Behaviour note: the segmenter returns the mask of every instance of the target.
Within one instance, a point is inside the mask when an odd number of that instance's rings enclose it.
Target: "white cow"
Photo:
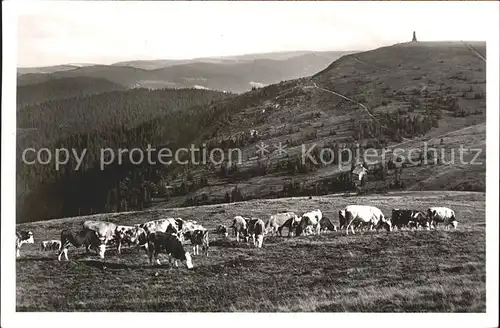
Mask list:
[[[427,211],[427,216],[430,221],[431,226],[434,226],[436,230],[439,223],[444,223],[446,228],[451,225],[456,229],[458,224],[454,211],[446,207],[430,207]]]
[[[391,231],[392,228],[390,220],[386,219],[384,215],[381,210],[377,208],[372,206],[360,205],[350,205],[343,210],[339,211],[339,217],[341,220],[346,222],[346,234],[348,234],[349,226],[353,234],[355,234],[354,227],[360,225],[369,225],[371,230],[375,227],[379,227],[382,223],[386,228],[387,230]]]
[[[298,220],[296,214],[293,212],[283,212],[285,213],[280,213],[273,215],[271,215],[270,219],[266,222],[265,229],[266,233],[268,233],[273,234],[271,235],[277,234],[281,236],[281,231],[284,224],[290,219]]]
[[[318,210],[311,211],[303,214],[300,222],[296,230],[296,235],[299,236],[303,231],[305,235],[314,233],[318,235],[320,234],[321,227],[320,222],[323,216],[321,210],[317,209]]]

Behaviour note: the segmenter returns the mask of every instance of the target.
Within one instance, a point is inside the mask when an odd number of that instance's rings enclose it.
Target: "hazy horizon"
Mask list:
[[[361,4],[350,2],[271,2],[267,3],[243,2],[52,2],[23,2],[18,7],[17,67],[21,68],[76,64],[107,65],[123,61],[146,60],[184,60],[281,52],[306,51],[364,51],[411,40],[412,32],[416,30],[418,41],[486,41],[491,17],[496,17],[491,4],[482,2],[414,2],[365,2]]]

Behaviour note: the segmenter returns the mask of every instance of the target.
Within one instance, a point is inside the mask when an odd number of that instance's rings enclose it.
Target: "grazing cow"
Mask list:
[[[22,244],[32,244],[34,243],[34,239],[33,232],[31,231],[19,231],[21,232],[16,232],[16,257],[20,257],[20,248]]]
[[[420,211],[414,210],[409,210],[393,209],[392,212],[391,223],[393,227],[397,227],[399,230],[403,227],[407,227],[411,228],[413,227],[417,228],[420,226],[427,228],[429,227],[429,223],[424,213]]]
[[[193,247],[193,255],[199,255],[199,246],[202,246],[202,250],[205,255],[208,256],[209,244],[209,231],[205,229],[206,230],[195,230],[191,232],[189,238]]]
[[[321,231],[337,231],[337,227],[326,217],[322,217],[319,222]]]
[[[249,222],[248,227],[248,232],[249,234],[252,238],[253,243],[255,247],[261,248],[263,243],[264,235],[266,232],[266,227],[264,221],[260,219],[256,218],[252,218]]]
[[[117,249],[119,254],[121,254],[121,247],[123,243],[127,243],[129,245],[137,245],[137,247],[144,246],[147,250],[147,235],[145,229],[144,229],[137,225],[133,226],[129,226],[117,225],[115,232],[115,240],[117,244]]]
[[[294,217],[289,219],[279,228],[280,234],[281,236],[281,230],[282,232],[283,228],[287,228],[288,230],[288,237],[290,237],[296,229],[299,224],[301,220],[301,218],[297,216]]]
[[[192,261],[191,257],[189,253],[185,251],[181,241],[176,235],[172,234],[168,234],[160,232],[155,232],[148,235],[148,246],[149,260],[150,264],[153,264],[153,253],[157,264],[159,265],[160,263],[158,256],[161,251],[169,255],[169,262],[171,263],[173,257],[174,259],[174,265],[178,267],[177,261],[185,262],[188,269],[192,269],[193,267]]]
[[[100,253],[102,250],[102,256],[104,259],[104,254],[106,249],[105,245],[109,242],[115,240],[115,236],[117,225],[113,223],[109,222],[99,221],[85,221],[82,228],[94,231],[99,239],[102,247],[100,245]],[[87,251],[89,251],[89,246],[87,246]]]
[[[248,227],[247,220],[249,220],[250,219],[246,219],[241,216],[235,216],[233,220],[233,222],[230,228],[232,228],[236,237],[236,241],[239,242],[240,233],[244,235],[245,241],[248,241]]]
[[[448,208],[444,207],[430,207],[427,211],[427,217],[431,225],[436,229],[439,223],[444,223],[446,228],[451,225],[456,229],[458,224],[454,211]]]
[[[46,241],[42,241],[40,247],[41,251],[54,250],[60,250],[61,248],[61,241],[59,240],[48,240]]]
[[[220,237],[227,238],[228,236],[228,230],[226,226],[221,224],[217,226],[215,230],[214,230],[217,235],[218,233]]]
[[[273,215],[271,215],[270,219],[266,222],[265,229],[266,229],[266,233],[269,233],[273,235],[277,234],[281,236],[281,229],[285,222],[286,222],[290,219],[295,219],[296,217],[295,213],[293,212],[283,212],[285,213],[280,213]]]
[[[58,261],[60,261],[63,253],[66,260],[69,260],[67,255],[69,246],[72,245],[77,248],[85,246],[88,252],[90,247],[94,248],[98,252],[101,259],[104,258],[104,254],[106,245],[102,243],[97,233],[93,230],[88,229],[84,229],[78,232],[73,232],[66,229],[61,232],[61,247],[58,256]]]
[[[383,224],[389,232],[392,228],[390,220],[386,219],[381,210],[377,208],[372,206],[358,205],[350,205],[343,210],[339,211],[339,218],[345,222],[347,222],[346,228],[346,235],[350,226],[353,235],[354,233],[354,226],[366,224],[370,225],[370,230]]]
[[[305,235],[310,234],[314,232],[319,235],[321,227],[320,222],[322,218],[322,213],[319,209],[309,212],[303,214],[300,222],[296,229],[296,235],[299,236],[304,232]]]

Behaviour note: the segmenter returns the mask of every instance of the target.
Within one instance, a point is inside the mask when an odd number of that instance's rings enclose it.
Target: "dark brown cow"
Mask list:
[[[160,263],[158,257],[159,253],[163,252],[169,255],[169,263],[174,257],[174,263],[177,268],[178,266],[177,261],[179,260],[185,263],[188,269],[192,269],[193,267],[192,261],[189,252],[185,251],[181,241],[175,234],[168,234],[160,232],[155,232],[148,235],[148,245],[149,261],[151,265],[153,262],[153,254],[158,266]]]
[[[73,232],[66,229],[61,232],[61,248],[58,255],[58,259],[60,262],[62,254],[64,254],[66,260],[69,260],[67,255],[69,246],[72,245],[77,248],[84,246],[89,250],[90,247],[94,248],[99,254],[102,259],[104,257],[104,253],[103,248],[105,249],[106,245],[102,243],[95,231],[88,229],[84,229],[78,232]]]

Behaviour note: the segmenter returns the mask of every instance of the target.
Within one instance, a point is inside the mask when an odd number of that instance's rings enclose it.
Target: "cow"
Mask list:
[[[273,215],[271,215],[270,219],[266,222],[265,229],[266,229],[266,233],[269,233],[273,235],[277,234],[281,236],[282,228],[285,222],[286,222],[290,219],[295,219],[297,215],[293,212],[282,212],[284,213],[280,213]]]
[[[432,226],[436,229],[439,223],[444,223],[446,228],[451,225],[456,229],[458,224],[454,211],[446,207],[431,207],[427,209],[427,218]]]
[[[226,226],[221,224],[217,226],[214,231],[217,235],[218,233],[220,237],[223,238],[227,238],[228,236],[228,230]]]
[[[280,233],[281,236],[281,230],[282,232],[283,228],[287,228],[288,230],[288,237],[290,237],[296,229],[300,222],[300,217],[296,216],[293,218],[288,219],[279,229]]]
[[[16,257],[19,258],[20,256],[20,248],[22,244],[33,244],[34,242],[34,236],[32,231],[19,231],[21,232],[16,232]]]
[[[48,240],[46,241],[42,241],[40,245],[40,249],[41,251],[54,250],[58,250],[58,252],[61,248],[61,241],[59,240]]]
[[[266,232],[266,227],[264,221],[260,219],[256,218],[252,218],[249,222],[248,227],[248,232],[251,237],[252,237],[252,241],[255,247],[260,248],[261,248],[263,243],[264,235]]]
[[[208,230],[199,224],[195,221],[187,220],[189,221],[184,221],[184,223],[181,231],[182,235],[181,241],[184,240],[190,240],[191,236],[192,233],[197,230],[201,230],[203,231]]]
[[[322,217],[320,220],[319,225],[320,223],[320,230],[323,231],[337,231],[337,227],[326,217]]]
[[[121,253],[121,247],[123,243],[127,243],[129,245],[136,245],[139,247],[143,246],[147,249],[147,235],[145,230],[138,225],[132,226],[128,226],[118,225],[115,230],[115,241],[117,244],[117,250],[120,255]]]
[[[410,210],[392,209],[391,223],[393,228],[396,227],[400,229],[403,227],[407,227],[411,228],[413,227],[417,228],[420,226],[427,228],[429,227],[429,223],[424,213],[420,211],[414,210]]]
[[[178,218],[168,218],[164,219],[160,219],[147,222],[140,225],[140,227],[144,229],[148,235],[149,234],[155,232],[166,232],[168,227],[171,226],[171,230],[175,231],[176,233],[182,230],[183,225],[184,221],[182,219]]]
[[[346,228],[346,232],[347,236],[348,234],[349,227],[354,235],[354,226],[359,225],[368,224],[371,230],[375,227],[385,226],[388,231],[392,231],[392,226],[390,220],[386,219],[381,210],[377,208],[372,206],[360,205],[351,205],[342,210],[339,211],[339,217],[342,221],[347,222]]]
[[[148,235],[148,243],[149,263],[153,265],[153,254],[156,261],[156,264],[160,265],[160,262],[158,258],[159,253],[164,252],[169,255],[169,261],[171,264],[172,258],[174,259],[174,265],[178,267],[177,261],[185,262],[188,269],[192,269],[193,267],[192,260],[189,252],[186,252],[180,239],[174,234],[170,234],[159,232],[153,232]]]
[[[67,255],[69,246],[72,245],[77,248],[84,246],[86,247],[87,251],[91,248],[94,248],[99,255],[101,259],[103,259],[106,245],[101,242],[100,238],[97,233],[93,230],[88,229],[84,229],[78,232],[73,232],[66,229],[61,232],[61,247],[59,251],[58,257],[58,261],[60,261],[63,254],[64,254],[66,260],[69,260]]]
[[[239,242],[239,238],[242,233],[246,241],[248,241],[248,227],[247,220],[249,220],[250,219],[246,219],[241,216],[235,216],[233,220],[233,224],[229,227],[232,228],[236,237],[236,241]]]
[[[113,223],[109,222],[99,221],[85,221],[82,228],[94,231],[103,246],[99,249],[102,250],[102,256],[104,259],[104,253],[106,249],[105,245],[111,241],[116,241],[115,236],[117,225]],[[89,246],[87,246],[87,251],[89,251]]]
[[[301,218],[300,222],[296,229],[296,235],[299,236],[304,232],[306,235],[314,232],[319,235],[321,227],[320,222],[322,218],[322,213],[319,209],[310,212],[304,213]]]
[[[202,250],[205,255],[208,256],[209,244],[209,231],[205,229],[206,230],[202,230],[198,229],[191,232],[189,238],[193,247],[193,255],[199,255],[199,246],[202,246]]]

